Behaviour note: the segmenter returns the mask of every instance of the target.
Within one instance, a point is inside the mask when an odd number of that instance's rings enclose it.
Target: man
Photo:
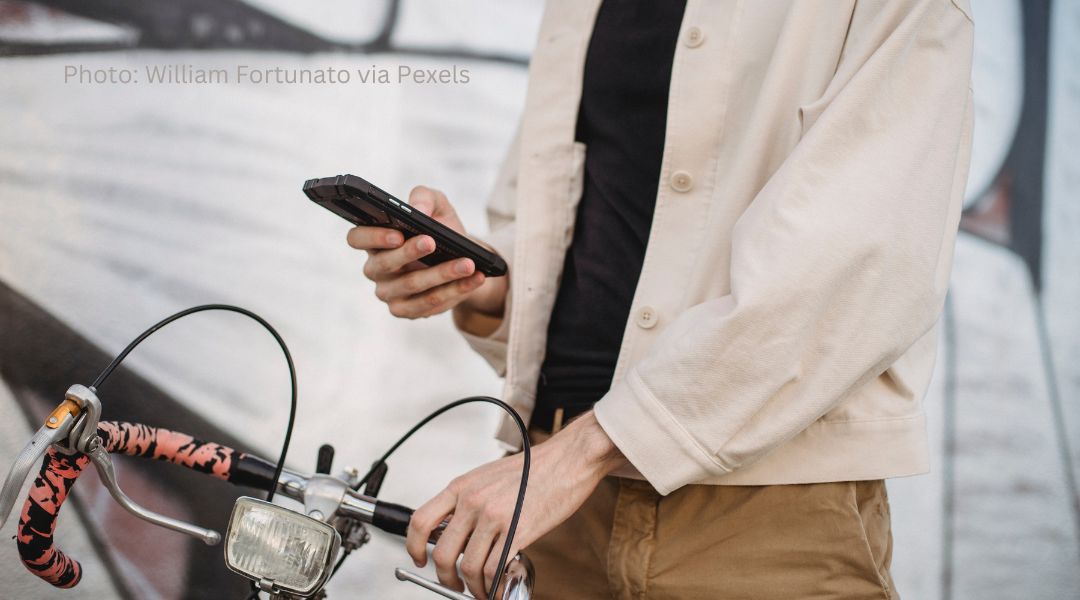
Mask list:
[[[934,362],[935,326],[947,285],[970,152],[972,22],[966,0],[711,1],[553,0],[546,10],[531,68],[524,119],[490,201],[491,243],[511,264],[508,278],[485,279],[467,259],[428,268],[415,261],[434,250],[434,241],[371,228],[353,229],[348,243],[371,253],[364,270],[395,316],[419,318],[453,309],[455,324],[506,379],[504,399],[517,408],[542,443],[535,447],[529,490],[514,547],[527,549],[536,566],[539,598],[897,598],[889,572],[891,535],[884,479],[921,473],[929,469],[922,402]],[[491,581],[514,503],[521,458],[513,455],[460,476],[415,513],[406,546],[418,565],[425,564],[427,535],[443,518],[453,517],[432,554],[441,582],[483,598]],[[409,202],[460,232],[464,230],[446,196],[432,189],[416,188]],[[513,444],[515,432],[505,427],[499,436]]]

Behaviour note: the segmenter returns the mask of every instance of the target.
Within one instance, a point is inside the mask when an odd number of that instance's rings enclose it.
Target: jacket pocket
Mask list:
[[[832,101],[832,96],[827,94],[806,105],[799,106],[798,111],[798,117],[800,128],[800,139],[805,136]]]

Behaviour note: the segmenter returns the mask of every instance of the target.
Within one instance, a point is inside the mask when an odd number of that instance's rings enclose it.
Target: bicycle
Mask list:
[[[404,537],[413,510],[377,498],[386,471],[386,459],[415,432],[443,412],[470,401],[496,404],[513,415],[523,434],[525,459],[518,500],[497,575],[488,595],[488,600],[531,600],[535,573],[526,555],[507,556],[524,497],[529,461],[529,448],[524,424],[513,409],[494,398],[474,397],[452,402],[423,419],[376,461],[365,477],[349,468],[331,476],[334,448],[324,445],[320,450],[315,474],[304,474],[283,467],[294,420],[296,401],[295,371],[287,347],[274,329],[254,313],[225,305],[205,305],[172,315],[137,337],[90,386],[74,385],[17,456],[0,490],[0,528],[5,524],[25,480],[40,459],[42,466],[23,505],[16,537],[21,561],[32,574],[61,589],[77,586],[83,572],[80,563],[53,545],[57,515],[83,469],[92,463],[112,497],[127,511],[149,523],[194,537],[211,546],[224,541],[224,559],[230,570],[252,581],[252,599],[264,592],[274,599],[326,598],[325,585],[352,552],[370,541],[369,526]],[[96,390],[129,352],[154,331],[187,314],[214,309],[235,311],[257,320],[272,333],[286,355],[293,384],[290,419],[281,456],[277,463],[181,432],[137,423],[102,421],[102,405]],[[245,495],[236,500],[224,539],[218,532],[150,511],[136,503],[120,488],[111,456],[115,453],[167,461],[236,485],[267,491],[266,501]],[[472,597],[410,571],[398,567],[394,576],[452,600],[476,600]],[[276,493],[303,504],[303,513],[270,502]],[[448,522],[444,521],[432,534],[428,543],[436,543]]]

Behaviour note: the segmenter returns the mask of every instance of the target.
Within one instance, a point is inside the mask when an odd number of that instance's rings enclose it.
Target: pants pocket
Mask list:
[[[872,569],[879,581],[885,598],[889,600],[900,600],[894,589],[890,571],[892,551],[891,517],[884,480],[850,482],[852,499],[855,509],[855,513],[860,522],[863,542],[868,563],[867,568]]]

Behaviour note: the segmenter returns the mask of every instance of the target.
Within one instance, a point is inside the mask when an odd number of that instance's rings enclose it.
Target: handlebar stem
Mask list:
[[[313,474],[308,479],[303,495],[304,511],[310,517],[327,522],[337,516],[338,507],[341,505],[348,487],[341,479],[325,474]]]
[[[311,510],[318,510],[322,516],[317,518],[326,521],[338,516],[356,520],[370,525],[374,519],[376,499],[351,490],[349,483],[342,478],[320,475],[306,476],[286,468],[282,470],[277,486],[277,493],[305,505],[304,511],[311,517]]]

